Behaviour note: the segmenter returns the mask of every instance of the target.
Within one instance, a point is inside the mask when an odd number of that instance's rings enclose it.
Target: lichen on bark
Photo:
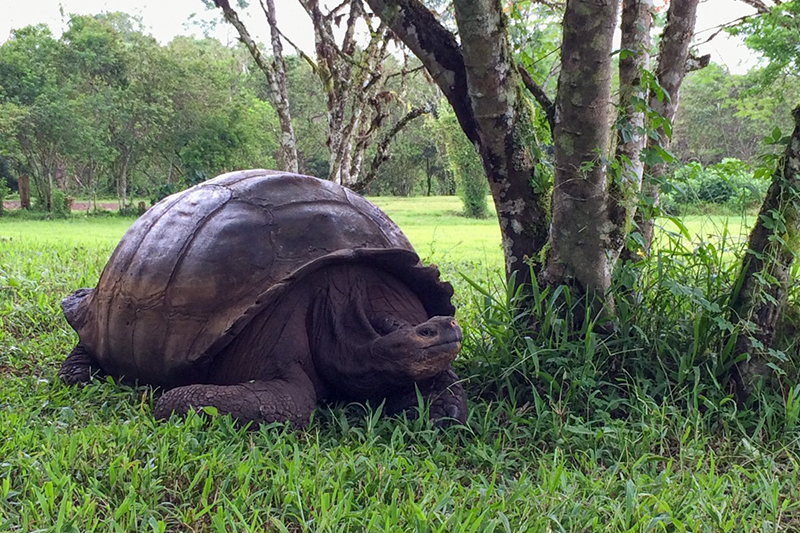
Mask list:
[[[649,67],[650,31],[652,15],[652,0],[623,0],[621,52],[619,62],[619,110],[616,123],[617,135],[615,159],[615,171],[609,177],[609,218],[614,225],[611,236],[611,261],[615,261],[622,251],[631,228],[643,177],[644,165],[640,156],[646,144],[645,126],[645,111],[641,103],[647,99],[647,88],[642,85],[642,75]]]
[[[569,284],[580,294],[588,292],[596,296],[595,301],[607,306],[606,293],[610,285],[610,265],[608,255],[612,225],[608,217],[605,151],[609,136],[608,122],[610,106],[610,58],[618,4],[612,0],[568,0],[564,18],[561,71],[559,79],[554,133],[555,169],[552,203],[551,244],[542,278],[547,284]]]

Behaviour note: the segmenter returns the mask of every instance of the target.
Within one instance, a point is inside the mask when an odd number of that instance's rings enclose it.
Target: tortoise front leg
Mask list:
[[[429,404],[429,417],[438,428],[454,422],[465,423],[467,411],[465,394],[458,377],[451,368],[428,380],[416,384],[426,404]],[[391,397],[387,398],[385,408],[387,414],[391,415],[404,412],[415,417],[415,409],[418,405],[416,388]]]
[[[173,413],[184,416],[190,408],[215,407],[220,415],[229,414],[243,424],[251,421],[257,424],[274,422],[289,421],[294,427],[303,427],[307,425],[311,414],[316,405],[316,394],[312,383],[302,370],[297,369],[284,378],[268,380],[257,380],[231,385],[193,384],[172,389],[163,394],[156,404],[154,414],[157,419],[166,419]]]
[[[89,382],[92,377],[101,377],[105,375],[101,368],[97,365],[95,358],[90,354],[78,343],[66,358],[59,370],[58,376],[66,385],[84,384]]]

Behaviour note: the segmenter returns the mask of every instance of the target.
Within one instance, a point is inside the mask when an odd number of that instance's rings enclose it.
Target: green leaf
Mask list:
[[[682,236],[688,240],[691,240],[691,236],[687,228],[679,218],[673,216],[669,216],[668,219],[676,225],[680,232]]]
[[[201,411],[212,418],[217,416],[218,414],[218,410],[216,407],[212,406],[203,406],[202,408],[201,406]]]

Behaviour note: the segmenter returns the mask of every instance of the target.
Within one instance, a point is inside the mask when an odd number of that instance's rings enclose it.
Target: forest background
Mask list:
[[[154,39],[136,18],[121,12],[94,16],[66,16],[67,30],[57,39],[45,25],[17,29],[0,48],[0,178],[6,182],[0,193],[9,200],[22,173],[30,177],[37,207],[52,212],[50,194],[56,192],[55,212],[63,212],[64,199],[114,199],[129,212],[137,211],[127,198],[147,199],[147,205],[165,195],[228,170],[255,167],[275,168],[281,132],[264,78],[242,44],[225,45],[212,38],[178,37],[163,45]],[[757,206],[768,182],[752,178],[752,170],[764,149],[761,140],[777,127],[787,130],[791,124],[790,109],[800,90],[795,76],[780,76],[765,87],[763,67],[736,75],[714,64],[686,76],[674,128],[672,175],[677,188],[666,197],[665,207],[672,214]],[[403,196],[461,193],[468,216],[486,217],[486,193],[480,162],[456,124],[452,111],[413,57],[396,52],[387,56],[383,67],[390,79],[380,93],[389,100],[380,129],[387,130],[410,109],[427,106],[434,111],[411,121],[392,138],[391,155],[364,193]],[[301,172],[322,177],[329,175],[331,154],[326,145],[328,127],[323,82],[304,58],[292,53],[286,56],[287,85]],[[544,90],[554,97],[561,23],[556,12],[541,5],[534,10],[530,28],[517,28],[515,45],[534,63]],[[365,157],[371,161],[377,148],[372,142]]]

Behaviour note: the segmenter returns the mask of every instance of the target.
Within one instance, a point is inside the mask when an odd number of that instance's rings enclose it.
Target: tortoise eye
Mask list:
[[[386,335],[400,328],[402,324],[398,321],[392,317],[384,316],[385,317],[380,317],[371,321],[371,324],[374,330],[380,335]]]

